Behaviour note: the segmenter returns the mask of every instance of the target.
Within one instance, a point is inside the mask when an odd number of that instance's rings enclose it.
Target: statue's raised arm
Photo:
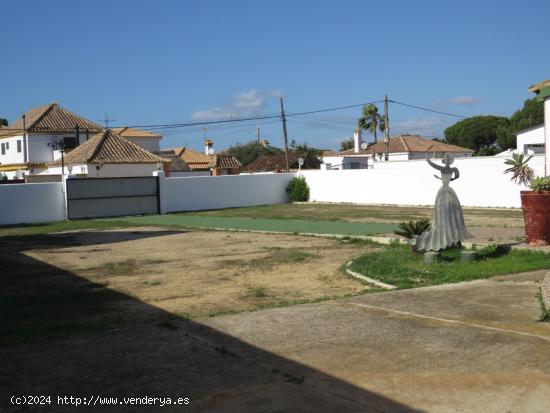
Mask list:
[[[426,160],[429,165],[436,169],[440,171],[442,171],[444,167],[441,166],[433,162],[427,157]]]

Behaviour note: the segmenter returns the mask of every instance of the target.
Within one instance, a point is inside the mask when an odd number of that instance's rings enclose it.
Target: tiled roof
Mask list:
[[[216,168],[228,169],[235,168],[240,168],[241,164],[237,159],[232,156],[226,155],[214,155],[213,157],[214,159],[212,163],[212,165]]]
[[[134,143],[113,133],[110,129],[94,136],[89,140],[67,153],[64,157],[65,164],[83,164],[87,163],[96,164],[102,163],[115,164],[130,164],[168,162],[168,160],[162,158],[146,150]],[[57,166],[61,164],[61,159],[59,159],[49,165]]]
[[[99,133],[105,129],[101,126],[59,106],[56,102],[32,109],[25,113],[25,126],[28,133],[75,133],[75,126],[79,127],[80,133],[86,133],[86,131],[93,133]],[[11,136],[23,133],[23,119],[21,116],[7,128],[1,128],[10,130],[0,131],[0,136]]]
[[[143,130],[127,127],[119,127],[110,129],[115,133],[125,138],[156,138],[160,139],[162,136],[150,131]]]
[[[388,145],[388,153],[412,153],[416,152],[425,153],[433,152],[456,153],[473,153],[473,150],[441,142],[430,140],[417,135],[399,135],[390,138]],[[382,140],[370,145],[366,150],[361,150],[357,153],[352,149],[340,152],[339,155],[356,155],[378,153],[385,153],[385,144]]]
[[[231,156],[225,155],[208,155],[183,147],[170,149],[176,153],[187,164],[192,171],[206,171],[212,168],[220,168],[224,169],[239,168],[241,165],[237,159]]]
[[[529,86],[528,91],[532,93],[537,93],[537,95],[540,91],[542,89],[546,87],[550,87],[550,80],[544,80],[544,81],[537,83],[533,85]]]
[[[284,171],[286,168],[285,153],[276,153],[278,154],[267,155],[263,155],[242,169],[251,172],[280,171]],[[309,155],[293,152],[289,152],[288,154],[289,170],[298,170],[299,166],[298,161],[300,157],[304,158]],[[310,154],[309,162],[305,163],[310,165],[310,168],[318,168],[320,163],[316,157]]]
[[[173,150],[163,150],[157,153],[158,155],[167,160],[170,161],[169,168],[169,172],[187,172],[191,171],[191,169],[184,160],[179,157]]]

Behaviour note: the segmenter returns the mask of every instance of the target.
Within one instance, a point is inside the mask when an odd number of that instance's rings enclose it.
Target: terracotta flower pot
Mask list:
[[[548,245],[550,242],[550,191],[521,191],[521,198],[525,224],[526,240],[529,245]]]

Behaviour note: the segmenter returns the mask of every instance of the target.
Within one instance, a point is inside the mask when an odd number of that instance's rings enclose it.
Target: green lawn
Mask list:
[[[459,250],[454,249],[443,251],[441,263],[429,265],[424,264],[422,254],[412,254],[410,247],[402,245],[391,245],[387,247],[383,247],[376,251],[364,254],[353,262],[351,270],[399,288],[409,288],[439,284],[465,281],[498,275],[523,272],[546,268],[550,268],[550,255],[539,251],[533,251],[517,250],[505,251],[492,246],[479,250],[479,260],[471,262],[460,262],[459,257]]]

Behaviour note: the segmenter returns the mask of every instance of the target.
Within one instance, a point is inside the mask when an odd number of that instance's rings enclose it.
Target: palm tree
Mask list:
[[[377,142],[377,130],[384,131],[385,127],[384,121],[384,117],[378,113],[378,109],[376,105],[372,104],[369,104],[363,107],[361,116],[358,120],[358,127],[373,134],[375,143]]]

